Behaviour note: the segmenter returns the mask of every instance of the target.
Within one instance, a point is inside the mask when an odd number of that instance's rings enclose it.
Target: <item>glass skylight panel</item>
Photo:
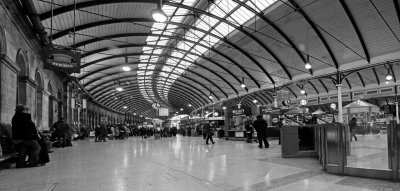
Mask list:
[[[175,12],[176,8],[177,7],[173,7],[168,5],[163,5],[162,9],[168,17],[171,17],[174,12]]]
[[[156,65],[152,64],[150,65],[149,65],[147,69],[152,70],[156,67],[154,66]]]

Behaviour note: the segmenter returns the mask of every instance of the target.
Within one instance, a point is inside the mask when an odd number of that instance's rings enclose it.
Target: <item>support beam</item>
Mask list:
[[[352,14],[345,1],[346,0],[339,0],[339,1],[346,13],[358,37],[362,47],[368,63],[370,62],[370,56],[368,50],[361,32],[360,31],[358,26]]]
[[[358,71],[357,74],[363,86],[364,87],[365,87],[365,83],[360,73]],[[347,78],[346,77],[346,79],[347,79]]]

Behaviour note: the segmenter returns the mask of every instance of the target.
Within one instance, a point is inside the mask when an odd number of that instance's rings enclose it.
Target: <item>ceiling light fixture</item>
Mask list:
[[[227,109],[226,106],[223,106],[222,109],[225,110]]]
[[[253,102],[253,103],[257,103],[258,101],[254,99]]]
[[[385,84],[389,84],[390,82],[391,81],[386,81]]]
[[[192,105],[190,104],[187,105],[190,107],[192,107]]]
[[[313,67],[312,66],[309,61],[309,57],[307,54],[307,60],[305,64],[305,68],[308,70],[309,70]]]
[[[117,87],[116,90],[120,92],[124,90],[123,89],[122,87]]]
[[[387,71],[388,71],[386,77],[384,78],[388,81],[391,81],[393,78],[393,76],[390,71],[390,69],[388,66]]]
[[[244,79],[244,76],[242,79],[241,87],[244,88],[246,87]]]
[[[301,89],[300,93],[304,95],[306,93],[304,89]]]
[[[163,23],[167,21],[168,17],[162,9],[162,0],[159,1],[161,2],[157,3],[157,8],[151,11],[151,15],[153,19],[157,22]]]
[[[180,108],[181,111],[183,111],[183,108]]]
[[[127,72],[131,71],[131,68],[128,66],[123,66],[122,69],[123,71]]]
[[[125,109],[129,108],[127,106],[123,106],[124,110]]]

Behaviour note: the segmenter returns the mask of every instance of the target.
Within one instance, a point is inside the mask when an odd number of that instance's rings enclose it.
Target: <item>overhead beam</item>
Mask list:
[[[358,71],[357,74],[363,86],[364,87],[365,87],[365,83],[360,73]],[[346,79],[347,79],[347,78],[346,77]]]
[[[372,70],[373,72],[378,85],[380,85],[380,81],[375,68],[372,68]]]
[[[348,6],[345,1],[346,0],[339,0],[339,1],[346,13],[357,35],[363,49],[368,63],[370,62],[370,56],[368,50],[361,32]]]
[[[327,87],[320,78],[319,80],[318,78],[318,80],[325,90],[327,94],[328,92],[329,94],[329,89]]]

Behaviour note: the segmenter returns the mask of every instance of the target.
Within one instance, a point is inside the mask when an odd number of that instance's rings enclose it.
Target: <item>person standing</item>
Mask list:
[[[253,125],[257,132],[257,136],[259,143],[259,148],[262,148],[262,142],[264,142],[265,148],[269,148],[269,142],[267,140],[267,134],[266,132],[268,124],[267,123],[262,117],[261,115],[258,115],[256,121],[254,121]]]
[[[216,143],[213,141],[212,135],[213,137],[213,132],[212,121],[208,121],[210,122],[204,126],[204,128],[206,136],[206,145],[210,144],[208,143],[209,139],[212,143],[212,144]]]
[[[29,108],[23,105],[17,105],[15,111],[16,112],[12,119],[12,131],[13,141],[16,146],[18,153],[18,159],[16,165],[17,168],[32,167],[41,166],[38,164],[39,160],[39,155],[41,148],[38,142],[38,134],[35,125],[31,119],[31,115],[29,112]],[[27,152],[29,156],[28,165],[25,160]]]
[[[246,142],[248,143],[252,143],[252,138],[253,138],[252,136],[254,132],[253,128],[251,124],[251,121],[249,120],[245,122],[245,128],[247,136],[247,138]]]
[[[348,124],[350,128],[351,138],[350,136],[350,140],[351,142],[354,136],[355,141],[357,141],[357,138],[355,134],[357,125],[357,120],[354,116],[349,122],[349,124]]]
[[[107,136],[107,129],[105,124],[101,124],[100,127],[100,139],[99,141],[107,142],[106,138]]]
[[[59,121],[56,122],[53,126],[54,129],[55,127],[55,132],[57,135],[58,142],[59,146],[64,148],[66,145],[67,141],[67,137],[69,129],[69,125],[65,122],[64,118],[61,117]]]

